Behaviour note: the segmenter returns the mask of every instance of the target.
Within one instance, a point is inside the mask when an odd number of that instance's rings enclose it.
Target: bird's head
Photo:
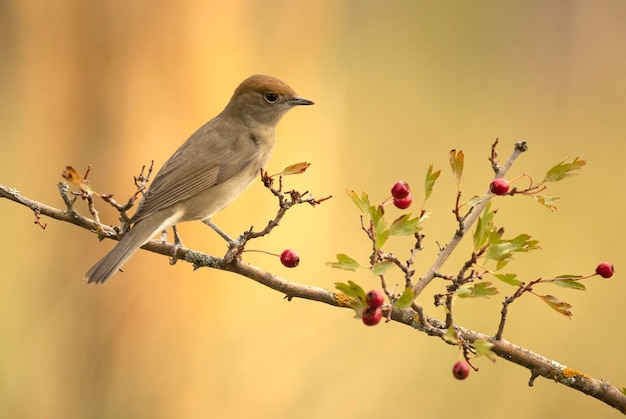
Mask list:
[[[313,105],[312,101],[299,97],[291,87],[277,78],[265,75],[253,75],[242,82],[235,91],[230,101],[221,115],[239,120],[251,127],[258,125],[274,128],[289,109],[299,105]]]

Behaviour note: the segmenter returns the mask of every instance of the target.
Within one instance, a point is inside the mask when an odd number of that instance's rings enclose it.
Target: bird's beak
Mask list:
[[[306,99],[298,97],[293,97],[295,98],[290,99],[289,103],[293,106],[302,105],[313,105],[314,103],[313,101]]]

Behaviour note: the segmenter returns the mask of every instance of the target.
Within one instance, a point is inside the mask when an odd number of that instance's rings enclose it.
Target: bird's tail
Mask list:
[[[176,222],[171,222],[173,217],[165,211],[160,211],[138,222],[124,235],[113,249],[87,272],[84,277],[88,283],[102,283],[116,273],[119,269],[138,249],[155,235]]]

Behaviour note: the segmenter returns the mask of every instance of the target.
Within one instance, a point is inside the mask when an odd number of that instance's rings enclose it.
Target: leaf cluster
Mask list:
[[[462,180],[465,164],[463,151],[452,150],[449,154],[450,169],[457,186],[456,203],[453,212],[459,227],[453,241],[464,236],[469,225],[466,221],[475,208],[481,207],[481,214],[473,218],[474,228],[471,234],[473,245],[471,255],[456,275],[435,272],[434,276],[449,281],[446,294],[435,294],[435,305],[445,306],[447,332],[441,337],[448,342],[460,346],[467,358],[468,352],[494,359],[488,341],[468,343],[459,341],[455,338],[453,308],[453,299],[489,298],[499,294],[498,287],[492,282],[483,280],[484,275],[491,275],[503,283],[518,288],[512,296],[505,298],[500,327],[497,336],[501,337],[508,307],[512,303],[523,294],[530,293],[536,296],[557,312],[569,317],[571,305],[551,295],[539,295],[532,289],[540,284],[553,283],[562,287],[578,290],[586,289],[580,280],[587,277],[564,275],[549,279],[539,279],[526,283],[518,278],[518,274],[501,272],[517,255],[540,249],[539,241],[526,232],[507,237],[504,228],[496,225],[495,218],[497,213],[491,202],[496,196],[489,191],[481,195],[476,195],[464,204],[460,201]],[[384,209],[389,200],[375,204],[367,193],[348,190],[347,194],[360,213],[361,226],[373,246],[368,263],[364,264],[344,253],[337,254],[336,261],[328,263],[330,267],[351,271],[368,270],[379,279],[382,287],[390,301],[389,309],[415,306],[415,290],[412,279],[415,273],[413,267],[415,256],[422,246],[424,224],[429,215],[424,209],[425,202],[431,197],[435,184],[442,172],[429,165],[424,184],[424,200],[419,215],[404,213],[390,220]],[[547,183],[560,181],[571,176],[585,165],[585,161],[575,157],[573,161],[562,161],[548,170],[542,180],[535,184],[530,175],[523,174],[512,180],[511,184],[521,178],[530,179],[530,185],[525,188],[513,187],[507,195],[533,196],[538,203],[554,211],[559,198],[538,194],[547,188]],[[417,239],[406,262],[383,250],[391,237],[412,236]],[[365,292],[355,281],[336,283],[337,289],[353,300],[351,306],[358,312],[365,307]],[[397,294],[388,290],[386,277],[393,269],[399,269],[405,277],[405,287],[403,293]],[[496,161],[495,142],[492,148],[491,162],[497,177],[501,177],[500,166]],[[466,213],[461,213],[462,207]]]

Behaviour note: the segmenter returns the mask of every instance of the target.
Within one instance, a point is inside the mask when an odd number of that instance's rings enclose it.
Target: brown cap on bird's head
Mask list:
[[[288,110],[297,105],[311,105],[315,102],[299,97],[293,89],[286,83],[274,77],[265,75],[253,75],[242,82],[236,89],[230,101],[222,113],[228,113],[231,118],[235,116],[241,118],[244,123],[251,125],[258,123],[276,125]]]

